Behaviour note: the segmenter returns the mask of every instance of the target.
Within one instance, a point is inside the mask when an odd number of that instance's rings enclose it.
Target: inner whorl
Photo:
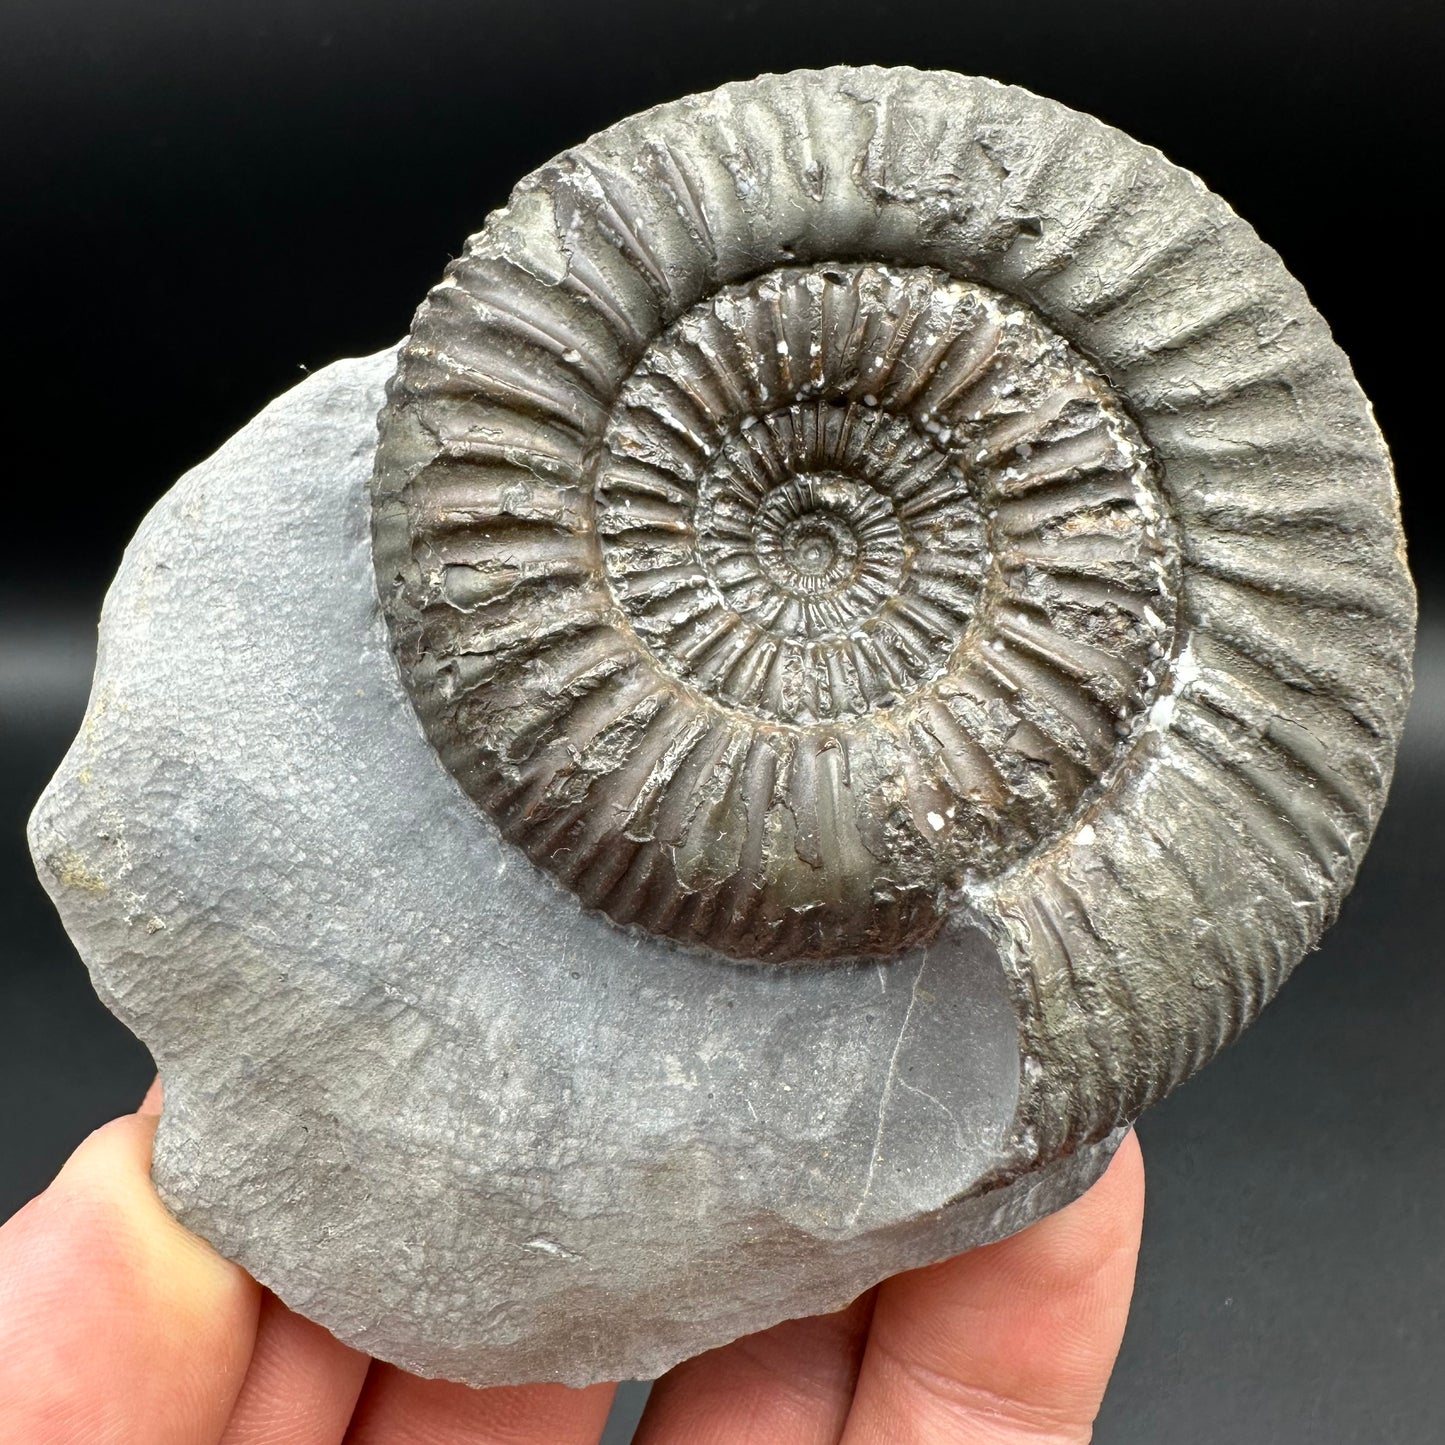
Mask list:
[[[412,339],[439,373],[428,395],[450,404],[504,407],[511,433],[474,423],[407,484],[408,599],[418,623],[407,676],[428,732],[466,789],[535,860],[612,919],[748,960],[813,959],[894,953],[931,934],[953,889],[997,874],[1055,831],[1109,771],[1157,690],[1174,623],[1173,559],[1147,447],[1109,384],[1026,306],[935,268],[829,263],[785,266],[714,291],[661,330],[612,388],[577,341],[577,296],[535,283],[472,296],[460,313],[445,290]],[[542,428],[597,437],[575,460],[541,442]]]

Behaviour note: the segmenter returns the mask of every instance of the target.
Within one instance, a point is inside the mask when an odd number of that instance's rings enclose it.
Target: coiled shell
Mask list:
[[[1200,1064],[1250,1019],[1322,929],[1349,884],[1382,802],[1407,695],[1411,606],[1386,453],[1343,354],[1271,250],[1195,179],[1116,131],[1020,90],[944,73],[840,68],[731,85],[626,119],[524,179],[419,310],[381,420],[374,535],[379,586],[401,668],[427,735],[458,782],[536,862],[613,920],[743,960],[775,962],[892,954],[929,938],[949,909],[966,908],[990,931],[1017,983],[1039,1151],[1105,1132]]]

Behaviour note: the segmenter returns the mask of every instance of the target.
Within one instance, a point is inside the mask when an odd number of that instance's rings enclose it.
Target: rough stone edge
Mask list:
[[[33,810],[27,831],[39,874],[90,970],[94,986],[105,1005],[152,1046],[169,1097],[155,1145],[153,1175],[165,1204],[180,1220],[305,1314],[307,1305],[271,1267],[247,1232],[196,1206],[193,1187],[176,1188],[174,1180],[193,1172],[194,1158],[176,1173],[192,1128],[203,1124],[212,1105],[192,1083],[209,1082],[214,1060],[170,1039],[152,1016],[114,989],[101,955],[111,955],[128,922],[119,916],[127,905],[116,893],[102,901],[78,858],[71,874],[46,866],[47,834],[68,809],[62,795],[71,770],[85,763],[74,745]],[[993,1178],[934,1213],[917,1216],[890,1230],[873,1229],[851,1240],[797,1238],[799,1244],[829,1252],[829,1271],[803,1299],[803,1309],[818,1312],[838,1309],[883,1275],[927,1264],[1014,1233],[1075,1199],[1100,1176],[1123,1133],[1070,1154],[1043,1168],[1008,1179]],[[743,1313],[701,1346],[692,1340],[684,1351],[661,1344],[651,1355],[617,1358],[606,1368],[593,1359],[574,1372],[554,1370],[527,1372],[477,1368],[475,1351],[410,1353],[404,1348],[387,1348],[378,1355],[414,1372],[483,1387],[547,1378],[578,1386],[616,1378],[660,1373],[690,1355],[778,1322],[778,1311],[747,1302]],[[124,562],[103,612],[95,682],[80,738],[108,705],[107,620],[116,607],[132,608],[127,568]],[[276,399],[260,416],[283,406],[304,390],[322,388],[335,369],[367,366],[375,357],[323,369]],[[342,1326],[337,1336],[361,1350],[375,1351],[376,1340]],[[521,858],[539,886],[566,893],[552,878]],[[133,548],[144,545],[148,523],[141,524]],[[886,1238],[887,1263],[877,1262]]]

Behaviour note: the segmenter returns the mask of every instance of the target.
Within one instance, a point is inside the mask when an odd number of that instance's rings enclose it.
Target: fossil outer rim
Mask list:
[[[1062,832],[1044,830],[982,880],[964,879],[964,901],[992,932],[1015,976],[1028,1055],[1027,1150],[1045,1156],[1130,1118],[1212,1055],[1249,1022],[1334,914],[1379,814],[1408,694],[1412,606],[1386,452],[1345,359],[1277,256],[1196,179],[1109,127],[1017,89],[939,72],[841,68],[734,84],[627,119],[526,178],[420,310],[383,413],[374,516],[378,577],[399,660],[428,736],[459,783],[516,837],[507,809],[524,779],[497,766],[496,713],[526,703],[527,691],[496,689],[488,670],[497,632],[458,621],[532,580],[476,568],[443,537],[449,512],[535,540],[585,527],[592,448],[622,381],[660,332],[710,295],[776,268],[866,261],[933,269],[1020,302],[1098,367],[1136,422],[1157,467],[1182,569],[1168,670],[1137,700],[1127,753],[1077,792]],[[748,870],[728,856],[699,860],[701,887],[675,890],[679,914],[650,918],[656,931],[766,958],[872,951],[922,936],[947,900],[936,872],[922,889],[787,898],[750,941],[728,932],[742,911],[721,885]],[[862,877],[873,852],[838,870],[808,838],[838,840],[818,804],[851,786],[815,755],[787,785],[814,810],[793,851],[827,877]],[[628,816],[563,816],[600,771],[588,767],[543,795],[561,837],[591,827],[645,849],[654,836]],[[604,745],[604,766],[625,767],[663,703]],[[775,796],[774,780],[732,770],[754,810]],[[1168,897],[1131,887],[1146,863],[1172,876]],[[656,861],[622,889],[646,897],[659,883]],[[533,835],[529,850],[556,869],[555,838]],[[485,681],[492,703],[467,711],[468,684]],[[897,829],[883,871],[912,847]],[[836,922],[868,917],[861,939]],[[838,932],[817,943],[830,907]]]

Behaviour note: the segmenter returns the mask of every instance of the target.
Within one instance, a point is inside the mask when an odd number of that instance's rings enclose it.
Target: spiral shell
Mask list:
[[[374,512],[377,579],[399,662],[425,732],[456,781],[535,861],[612,920],[740,960],[774,962],[891,955],[931,938],[948,912],[965,908],[991,932],[1018,984],[1041,1148],[1101,1133],[1198,1065],[1249,1020],[1320,932],[1352,876],[1383,798],[1407,694],[1411,607],[1386,454],[1343,355],[1271,250],[1195,180],[1116,131],[1022,91],[946,73],[842,68],[734,84],[629,118],[540,168],[490,219],[418,312],[381,420]]]

